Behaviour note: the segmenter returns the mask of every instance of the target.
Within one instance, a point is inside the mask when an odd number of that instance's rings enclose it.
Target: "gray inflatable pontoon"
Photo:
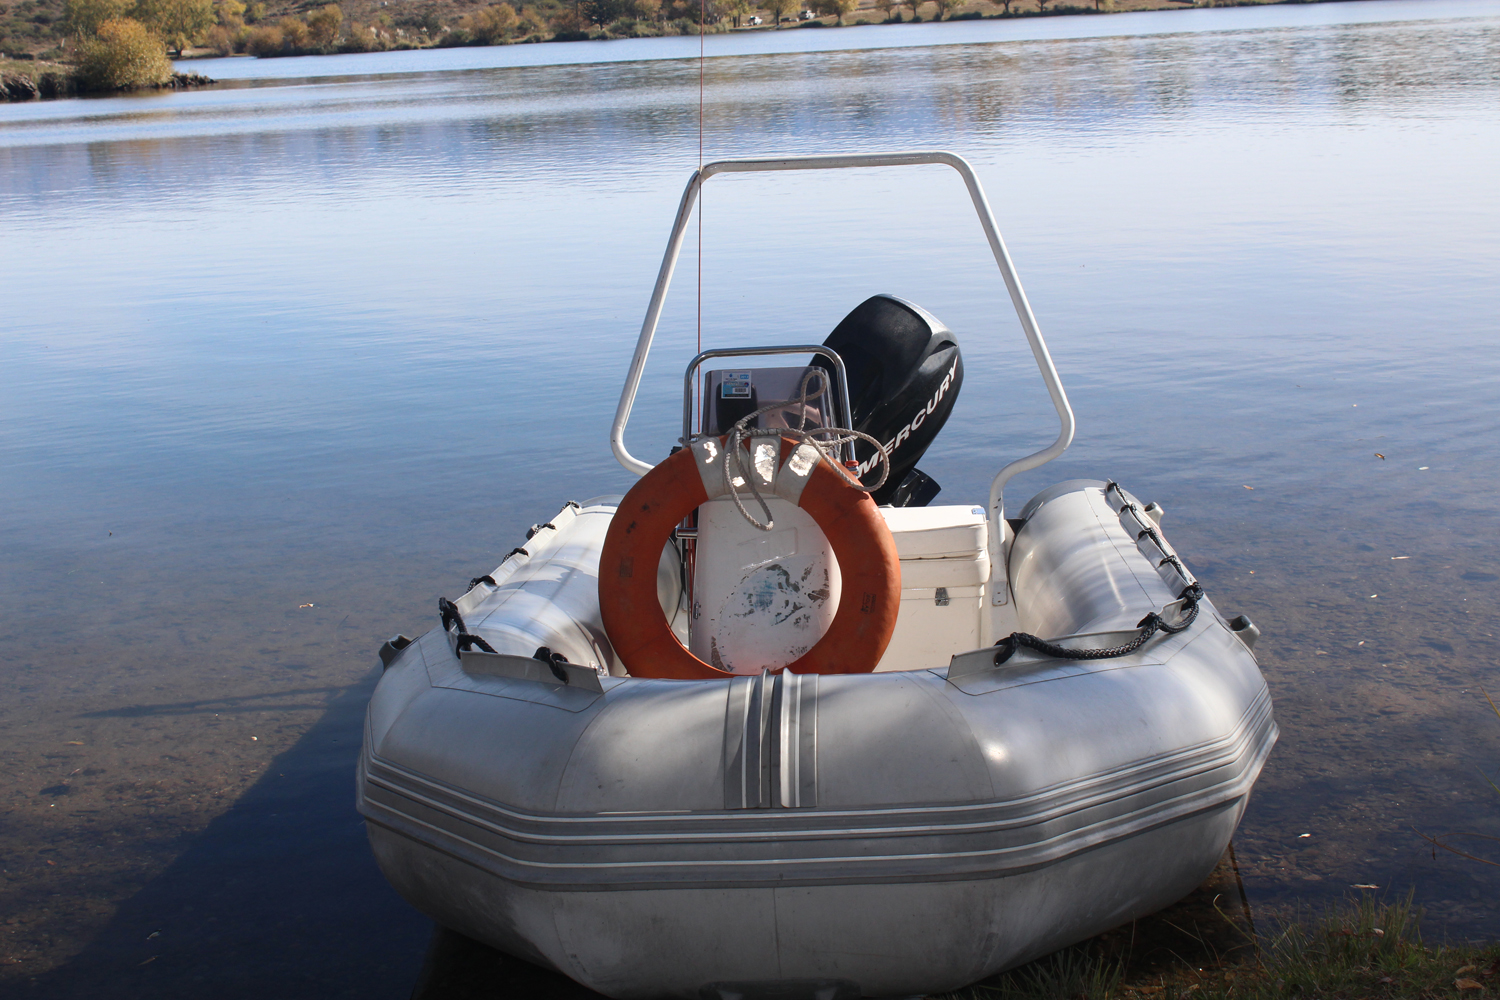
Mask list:
[[[621,401],[612,441],[623,464],[641,474],[653,468],[626,452],[622,437],[692,202],[706,177],[725,171],[948,163],[965,179],[1063,424],[1053,446],[1001,469],[987,506],[880,506],[899,564],[899,609],[890,638],[860,672],[800,673],[785,670],[844,599],[863,582],[842,579],[814,519],[784,499],[767,499],[774,530],[755,530],[725,497],[713,499],[664,548],[654,581],[664,618],[686,650],[711,649],[722,675],[693,681],[632,676],[601,615],[600,558],[623,500],[608,496],[566,506],[444,612],[442,626],[413,641],[398,635],[380,651],[385,669],[369,708],[357,796],[381,870],[407,900],[441,924],[618,998],[842,1000],[919,995],[960,987],[1171,904],[1202,882],[1226,848],[1277,733],[1267,688],[1251,652],[1256,627],[1218,614],[1161,532],[1161,508],[1140,503],[1113,481],[1067,481],[1044,491],[1007,520],[1001,492],[1008,476],[1051,459],[1072,441],[1072,414],[972,170],[951,153],[712,163],[691,179]],[[858,414],[839,385],[844,417]]]

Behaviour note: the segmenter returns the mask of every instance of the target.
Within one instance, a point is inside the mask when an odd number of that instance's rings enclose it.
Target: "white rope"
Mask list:
[[[875,437],[853,429],[834,427],[806,429],[807,404],[825,394],[830,386],[827,371],[815,366],[805,373],[799,386],[798,427],[758,428],[749,425],[767,413],[786,408],[791,401],[772,403],[740,419],[729,431],[723,473],[726,488],[737,509],[747,522],[759,530],[769,532],[775,528],[770,510],[755,481],[753,470],[744,468],[744,453],[748,450],[753,455],[755,439],[791,437],[800,443],[810,445],[847,483],[867,493],[879,489],[886,481],[890,473],[889,455],[884,445]],[[881,475],[875,483],[867,487],[830,454],[828,448],[837,449],[857,441],[866,441],[874,447],[881,467]],[[741,489],[747,484],[766,519],[763,524],[751,514],[743,502]],[[821,384],[817,391],[809,393],[809,384],[816,378]],[[751,444],[750,450],[743,447],[747,437]]]

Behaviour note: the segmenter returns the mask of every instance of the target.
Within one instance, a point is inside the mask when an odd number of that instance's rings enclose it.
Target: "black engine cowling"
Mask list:
[[[943,323],[916,305],[890,295],[876,295],[849,312],[824,342],[845,361],[853,411],[853,427],[885,443],[891,462],[890,474],[881,488],[871,493],[877,503],[898,506],[926,506],[940,490],[937,483],[914,467],[949,417],[963,380],[963,365],[957,340]],[[879,474],[874,448],[863,441],[855,446],[861,477],[873,483]],[[828,369],[830,362],[816,360]]]

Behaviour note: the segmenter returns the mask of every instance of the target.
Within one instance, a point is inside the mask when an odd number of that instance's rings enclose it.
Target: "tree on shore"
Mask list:
[[[882,12],[886,21],[891,21],[892,13],[898,6],[897,0],[875,0],[874,6]]]
[[[838,25],[843,25],[843,17],[855,8],[857,0],[817,0],[816,7],[819,13],[836,16]]]
[[[214,0],[214,9],[218,23],[209,28],[198,40],[198,44],[212,49],[222,56],[226,56],[243,49],[248,39],[249,32],[244,21],[247,6],[240,0]]]
[[[343,18],[342,9],[336,4],[328,4],[307,17],[309,40],[314,47],[331,48],[337,41]]]
[[[114,91],[161,85],[172,77],[172,70],[162,39],[140,22],[130,18],[114,18],[99,24],[94,37],[84,40],[79,46],[81,58],[76,74],[82,89],[96,91]]]
[[[276,26],[280,31],[284,50],[294,54],[308,47],[310,36],[306,22],[293,16],[288,16],[281,19]]]
[[[578,9],[581,16],[591,23],[601,27],[605,26],[629,13],[631,6],[628,0],[582,0]]]
[[[63,10],[64,23],[69,34],[80,40],[94,37],[104,22],[126,17],[135,0],[66,0]]]
[[[925,0],[902,0],[900,5],[909,6],[912,11],[912,16],[913,20],[918,19],[918,12],[920,7]]]
[[[520,20],[514,8],[508,3],[500,3],[466,16],[460,22],[460,28],[467,32],[472,43],[484,45],[498,44],[506,40],[517,27]]]
[[[166,44],[168,48],[180,55],[183,49],[216,21],[212,0],[137,0],[134,11],[136,18],[154,31]]]
[[[791,0],[765,0],[764,8],[773,16],[773,24],[778,28],[781,22],[789,11],[795,9],[797,5]]]
[[[238,29],[244,27],[247,10],[245,3],[240,0],[214,0],[214,11],[219,23],[227,28]]]
[[[948,16],[962,4],[963,0],[936,0],[936,11],[935,20],[941,20]]]
[[[246,44],[246,50],[250,55],[260,58],[270,57],[282,54],[283,46],[283,38],[281,30],[277,25],[263,25],[256,26],[249,34]]]

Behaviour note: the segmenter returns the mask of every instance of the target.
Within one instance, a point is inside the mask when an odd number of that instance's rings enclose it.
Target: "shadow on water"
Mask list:
[[[371,677],[334,697],[321,719],[290,749],[274,760],[261,780],[202,833],[168,868],[122,905],[104,930],[74,959],[22,987],[17,994],[51,998],[159,997],[404,998],[415,1000],[498,1000],[512,997],[582,1000],[600,995],[570,980],[433,925],[390,890],[375,864],[353,801],[353,778],[365,709],[376,678]],[[1136,972],[1157,964],[1222,960],[1248,942],[1249,913],[1230,850],[1212,876],[1188,898],[1161,913],[1104,935],[1092,944],[1108,953],[1128,954]]]
[[[141,718],[179,715],[212,714],[218,715],[238,713],[262,712],[272,709],[282,711],[322,708],[321,702],[288,702],[283,699],[298,695],[329,695],[342,690],[336,687],[318,687],[294,689],[250,696],[204,699],[181,702],[126,706],[81,714],[79,718]]]
[[[365,710],[376,679],[371,677],[334,697],[320,720],[289,750],[277,757],[254,786],[200,835],[170,866],[121,906],[104,930],[75,958],[18,990],[18,994],[52,998],[158,997],[405,998],[418,974],[432,924],[398,897],[377,870],[354,802],[354,775]]]

